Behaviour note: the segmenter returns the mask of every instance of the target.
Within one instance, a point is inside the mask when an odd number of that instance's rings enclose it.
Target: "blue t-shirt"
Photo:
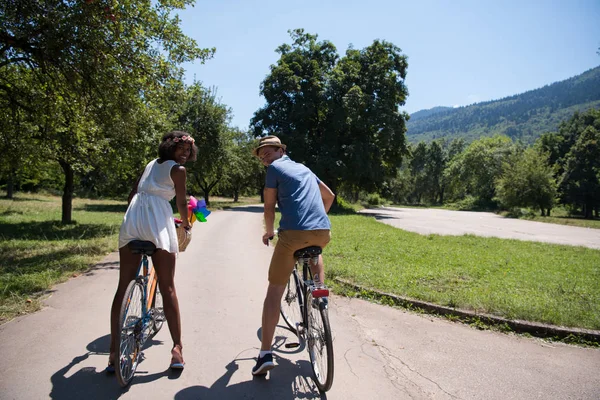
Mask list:
[[[277,200],[281,217],[279,230],[309,230],[330,229],[331,225],[325,209],[319,188],[320,181],[312,171],[302,164],[293,161],[285,155],[274,161],[267,169],[265,186],[268,188],[277,189]]]

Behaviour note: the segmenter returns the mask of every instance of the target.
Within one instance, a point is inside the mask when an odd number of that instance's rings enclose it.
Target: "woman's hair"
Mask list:
[[[158,150],[159,157],[163,160],[173,160],[175,151],[178,144],[191,144],[191,150],[187,161],[195,161],[197,157],[197,152],[198,150],[191,135],[189,133],[182,131],[171,131],[163,136],[160,144]]]

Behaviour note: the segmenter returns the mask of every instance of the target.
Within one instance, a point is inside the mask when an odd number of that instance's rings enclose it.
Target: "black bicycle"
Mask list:
[[[321,247],[312,246],[297,250],[294,254],[296,261],[294,268],[285,289],[281,304],[281,315],[291,331],[298,336],[299,343],[286,343],[285,348],[299,347],[300,341],[305,340],[307,346],[316,384],[320,391],[324,392],[330,389],[332,385],[334,372],[334,361],[332,337],[328,314],[328,303],[329,289],[325,287],[315,287],[309,263],[316,264],[322,251]],[[302,276],[300,276],[299,265],[302,265]]]

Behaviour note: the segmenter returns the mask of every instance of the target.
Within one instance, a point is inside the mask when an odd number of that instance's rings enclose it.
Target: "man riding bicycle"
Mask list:
[[[253,152],[267,168],[264,195],[264,215],[266,231],[262,237],[263,243],[268,246],[269,241],[274,235],[275,207],[277,202],[281,216],[278,238],[270,264],[268,278],[269,284],[263,307],[262,320],[262,335],[261,348],[256,365],[252,370],[252,375],[264,375],[274,366],[271,347],[276,326],[279,320],[280,302],[290,275],[295,264],[294,255],[295,251],[308,246],[318,246],[323,248],[329,243],[331,225],[327,214],[335,198],[335,194],[308,168],[302,164],[294,162],[285,153],[286,147],[277,136],[268,136],[260,139],[258,146]],[[322,255],[319,255],[318,265],[310,265],[316,284],[324,282]]]

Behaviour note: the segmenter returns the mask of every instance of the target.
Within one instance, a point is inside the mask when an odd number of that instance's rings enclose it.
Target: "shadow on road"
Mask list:
[[[108,375],[103,369],[98,370],[94,367],[84,367],[77,369],[77,365],[86,360],[91,356],[104,355],[108,361],[108,352],[110,344],[110,335],[105,335],[89,343],[84,354],[74,357],[70,363],[56,372],[51,377],[52,389],[49,395],[50,399],[58,399],[85,398],[86,400],[117,399],[127,392],[128,388],[123,389],[119,385],[114,373]],[[163,378],[176,379],[181,373],[167,369],[159,373],[145,375],[143,369],[143,356],[131,385],[148,383]],[[145,343],[144,348],[154,345],[162,344],[162,341],[149,340]]]
[[[223,210],[226,211],[249,212],[254,213],[261,213],[261,215],[264,211],[264,207],[261,205],[250,205],[246,206],[229,206],[223,207]]]
[[[180,391],[175,395],[174,400],[215,400],[248,398],[267,399],[327,399],[326,395],[319,392],[311,378],[312,374],[309,361],[299,361],[295,363],[274,354],[274,358],[277,364],[276,368],[269,372],[269,375],[261,377],[254,377],[250,380],[229,385],[230,380],[239,368],[238,361],[256,362],[256,358],[249,358],[235,359],[225,366],[225,373],[209,387],[201,386],[191,386]]]

